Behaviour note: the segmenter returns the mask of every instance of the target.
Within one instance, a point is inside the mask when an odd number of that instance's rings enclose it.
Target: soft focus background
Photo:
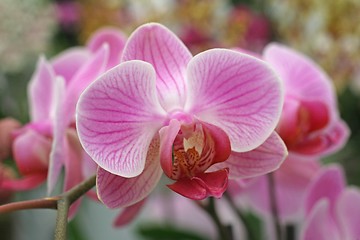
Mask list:
[[[350,184],[360,185],[360,118],[360,1],[356,0],[266,0],[223,0],[201,0],[197,1],[185,0],[71,0],[54,1],[46,0],[0,0],[0,118],[10,116],[20,120],[24,123],[28,121],[26,86],[34,70],[38,56],[43,54],[48,58],[71,46],[83,45],[88,37],[98,28],[109,25],[118,27],[128,34],[141,24],[150,21],[160,22],[176,32],[194,54],[208,48],[216,47],[243,48],[259,53],[268,42],[275,41],[284,43],[308,55],[324,68],[332,79],[337,90],[341,115],[351,128],[352,134],[348,143],[342,151],[324,160],[326,162],[338,162],[344,166]],[[112,221],[117,212],[109,210],[100,204],[88,200],[82,205],[79,213],[70,224],[70,239],[160,239],[162,228],[152,233],[155,228],[150,228],[155,221],[146,217],[157,211],[155,201],[151,200],[137,220],[125,229],[112,229]],[[56,211],[46,210],[33,210],[0,216],[0,239],[52,239]],[[10,201],[42,197],[45,192],[44,186],[36,191],[17,193]],[[203,239],[201,231],[198,235],[193,235],[193,239]],[[149,238],[142,237],[147,230]]]

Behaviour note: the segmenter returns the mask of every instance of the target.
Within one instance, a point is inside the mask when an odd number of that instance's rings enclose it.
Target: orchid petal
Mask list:
[[[307,219],[307,220],[301,234],[301,240],[340,240],[340,234],[338,229],[333,219],[329,213],[329,202],[324,199],[317,203],[316,205]]]
[[[221,129],[211,124],[205,122],[201,122],[204,131],[208,132],[214,142],[214,148],[215,154],[213,158],[213,164],[226,161],[229,157],[231,153],[231,144],[229,138],[225,132]],[[226,168],[228,167],[224,167],[222,168]]]
[[[212,196],[216,198],[220,198],[226,190],[228,185],[228,169],[223,169],[213,172],[209,172],[200,174],[192,178],[182,178],[178,180],[173,184],[167,185],[170,189],[179,194],[191,199],[196,200],[202,200],[209,196]]]
[[[323,150],[322,154],[327,155],[336,152],[344,147],[350,135],[350,130],[348,126],[344,121],[340,120],[339,120],[332,124],[323,136],[324,142],[326,142],[326,146],[325,150]]]
[[[276,130],[282,138],[287,144],[289,146],[293,145],[292,144],[297,142],[299,133],[299,130],[301,126],[300,121],[301,119],[299,115],[300,115],[301,105],[300,101],[297,100],[292,98],[286,98],[286,100],[284,103],[282,112],[279,123],[278,124],[276,128]]]
[[[330,154],[342,148],[346,143],[350,134],[350,130],[344,121],[340,120],[331,125],[325,130],[316,135],[310,135],[301,142],[293,146],[291,149],[292,150],[302,154],[311,155],[317,154],[322,156]]]
[[[176,137],[179,132],[181,126],[180,122],[175,119],[174,119],[170,121],[169,125],[164,127],[160,129],[159,133],[160,137],[160,162],[163,170],[165,174],[169,177],[172,175],[173,169],[173,145]]]
[[[293,96],[301,99],[302,100],[317,100],[322,101],[332,109],[336,107],[335,91],[328,76],[326,74],[316,63],[304,55],[279,44],[272,43],[267,46],[264,51],[264,60],[268,62],[277,72],[284,82],[287,95]]]
[[[186,67],[192,56],[189,51],[182,42],[178,39],[176,35],[162,25],[153,23],[143,25],[133,32],[128,41],[123,53],[123,61],[134,60],[134,59],[141,60],[151,63],[155,69],[157,77],[156,86],[158,91],[160,104],[168,111],[172,110],[172,108],[181,108],[185,105],[186,91],[186,84],[185,79],[186,71]]]
[[[30,81],[28,85],[28,91],[30,110],[30,117],[33,122],[40,121],[48,119],[52,108],[53,102],[53,87],[55,79],[55,73],[50,65],[43,56],[39,58],[37,65],[36,70]]]
[[[144,198],[144,199],[130,206],[125,208],[116,218],[113,225],[115,226],[113,227],[122,227],[128,224],[133,221],[134,218],[139,214],[143,207],[146,201],[146,198]]]
[[[125,45],[126,39],[126,38],[122,32],[115,28],[110,27],[106,27],[98,30],[93,34],[91,38],[87,43],[87,47],[88,47],[90,51],[95,52],[106,42],[109,46],[110,51],[109,52],[109,61],[108,61],[106,69],[109,69],[119,64],[120,62],[121,55]]]
[[[238,152],[243,152],[252,150],[262,144],[270,135],[273,131],[280,117],[283,99],[282,87],[278,78],[266,63],[248,55],[225,49],[212,49],[199,54],[192,59],[188,66],[188,96],[187,109],[198,117],[203,121],[211,123],[217,126],[226,132],[230,139],[232,150]]]
[[[82,172],[85,178],[91,177],[92,176],[96,174],[98,166],[91,158],[88,154],[85,153],[85,151],[83,152],[82,163]]]
[[[17,166],[19,170],[22,175],[28,175],[42,173],[47,171],[48,164],[51,145],[51,141],[45,137],[30,129],[29,128],[26,132],[19,136],[14,140],[13,147],[13,155]]]
[[[73,78],[73,77],[76,73],[87,60],[90,56],[90,52],[86,49],[82,47],[73,47],[63,52],[55,57],[56,58],[51,59],[51,64],[54,70],[55,74],[61,76],[65,79],[66,85],[68,85]]]
[[[73,120],[75,112],[76,104],[80,95],[89,84],[95,80],[98,76],[104,72],[107,63],[109,52],[109,48],[107,44],[104,44],[82,67],[76,74],[71,82],[67,88],[67,94],[65,98],[64,108],[66,109],[65,115],[63,117],[64,121],[68,124],[69,122]]]
[[[125,178],[112,174],[101,168],[98,168],[97,177],[97,183],[98,197],[107,207],[112,208],[125,207],[130,206],[144,199],[155,187],[160,179],[162,172],[159,159],[159,137],[155,137],[149,148],[146,161],[145,170],[138,176],[130,178]]]
[[[162,125],[165,120],[165,114],[158,102],[156,94],[155,83],[155,74],[153,69],[150,64],[140,61],[130,61],[121,64],[110,70],[96,81],[88,88],[84,91],[79,100],[77,110],[77,128],[80,140],[84,148],[89,155],[100,167],[113,174],[125,177],[134,177],[140,174],[144,168],[147,151],[151,141]]]
[[[360,235],[360,230],[359,226],[360,220],[360,191],[356,188],[352,187],[346,189],[341,195],[338,200],[337,205],[338,221],[341,226],[343,230],[344,235],[342,239],[350,240],[354,239],[358,239]]]
[[[274,186],[276,194],[277,203],[280,219],[287,221],[293,221],[299,218],[302,210],[304,198],[306,194],[306,190],[312,180],[317,174],[321,167],[316,159],[303,159],[291,153],[276,172],[273,173],[274,177]],[[269,185],[268,176],[261,176],[248,183],[248,185],[243,192],[249,196],[250,204],[254,209],[263,214],[270,214],[271,212]]]
[[[345,188],[346,182],[343,171],[340,166],[334,165],[326,168],[316,177],[308,188],[308,192],[305,201],[305,210],[308,214],[314,206],[320,199],[324,198],[328,199],[330,205],[330,209],[333,209],[336,201],[338,197]]]
[[[228,160],[222,163],[215,165],[218,168],[223,168],[228,167],[230,171],[230,178],[246,178],[253,177],[265,174],[278,169],[285,159],[287,155],[287,150],[285,145],[281,139],[275,131],[264,143],[257,148],[251,151],[242,153],[232,152]]]
[[[66,153],[64,145],[65,145],[65,134],[67,126],[64,118],[65,112],[64,106],[63,104],[65,92],[65,80],[61,77],[57,77],[56,80],[55,105],[54,109],[53,128],[53,138],[51,150],[50,155],[49,166],[47,178],[47,191],[48,195],[50,195],[56,183],[60,173],[66,157]]]
[[[17,179],[4,179],[0,181],[0,185],[1,189],[3,189],[15,191],[24,191],[33,189],[37,187],[41,184],[46,180],[46,172],[41,172],[43,173],[38,173],[24,176],[24,177]]]

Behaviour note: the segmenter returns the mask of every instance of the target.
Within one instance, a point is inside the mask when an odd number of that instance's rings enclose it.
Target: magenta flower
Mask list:
[[[279,118],[282,105],[282,91],[280,81],[270,68],[262,61],[234,51],[222,49],[209,50],[193,57],[180,40],[171,32],[161,25],[153,23],[141,26],[130,36],[123,53],[124,62],[103,75],[87,88],[81,96],[77,106],[77,128],[80,140],[87,153],[100,166],[97,173],[97,188],[100,199],[110,208],[129,206],[141,201],[154,189],[163,173],[174,182],[168,185],[173,191],[192,199],[203,199],[209,196],[220,197],[226,189],[228,177],[249,177],[266,173],[277,168],[287,153],[282,141],[273,131]]]
[[[274,185],[279,214],[282,221],[290,222],[299,221],[303,212],[302,205],[308,186],[319,173],[321,166],[319,162],[320,157],[340,149],[346,142],[349,136],[349,131],[345,123],[340,119],[336,102],[336,96],[331,81],[321,68],[307,57],[284,46],[273,43],[266,47],[262,58],[269,63],[280,76],[285,86],[285,96],[283,109],[280,120],[276,130],[287,146],[289,154],[285,162],[274,174]],[[260,177],[246,187],[243,194],[249,196],[251,205],[262,214],[271,215],[269,183],[267,177]]]
[[[89,41],[87,47],[74,47],[63,52],[49,61],[40,56],[36,69],[28,86],[28,91],[30,118],[30,122],[21,128],[13,132],[12,152],[20,177],[2,181],[1,187],[16,190],[31,189],[44,182],[48,178],[49,193],[55,184],[61,168],[65,164],[65,181],[64,188],[69,189],[82,180],[82,172],[81,159],[84,153],[78,140],[74,126],[76,101],[84,88],[100,74],[119,62],[125,39],[119,31],[112,29],[102,29],[95,33]]]
[[[302,155],[322,155],[334,152],[342,147],[346,142],[349,135],[349,131],[347,125],[340,119],[338,111],[335,92],[330,79],[320,67],[310,59],[300,53],[278,44],[270,44],[265,48],[263,56],[264,60],[270,64],[280,76],[284,82],[285,90],[285,97],[283,110],[279,124],[276,130],[284,141],[289,151],[290,152]]]
[[[305,220],[305,224],[302,229],[300,239],[307,240],[317,239],[318,240],[349,240],[358,239],[360,235],[360,231],[359,227],[360,223],[360,192],[358,188],[352,187],[346,188],[346,183],[344,175],[341,168],[337,165],[326,168],[318,178],[314,181],[309,189],[308,195],[306,201],[305,208],[307,212],[307,216]]]
[[[71,141],[67,135],[70,129],[75,132],[75,112],[76,104],[81,93],[90,83],[107,70],[119,63],[122,52],[125,42],[125,38],[121,32],[112,28],[103,28],[94,33],[84,48],[72,48],[53,59],[49,71],[54,71],[54,76],[62,76],[65,82],[59,86],[57,96],[58,100],[53,107],[54,111],[53,126],[53,138],[52,147],[50,155],[50,163],[48,175],[48,192],[51,192],[58,178],[60,171],[63,166],[70,172],[66,175],[70,179],[65,178],[65,185],[66,189],[72,186],[82,180],[81,170],[83,163],[82,158],[87,158],[80,148],[76,147],[76,153],[70,153],[69,150],[76,145],[75,142],[78,136],[73,136]],[[43,79],[43,81],[49,81],[49,79]],[[69,141],[73,142],[71,147]]]

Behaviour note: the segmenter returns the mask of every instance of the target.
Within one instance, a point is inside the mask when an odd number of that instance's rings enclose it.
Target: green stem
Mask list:
[[[0,213],[6,213],[20,210],[37,209],[57,209],[57,202],[59,198],[57,197],[50,197],[52,198],[47,198],[39,199],[24,201],[10,203],[0,206]]]
[[[67,238],[67,230],[68,216],[68,212],[70,205],[71,205],[66,197],[61,199],[57,202],[57,215],[56,222],[55,235],[54,239],[57,240],[66,240]]]
[[[252,230],[251,225],[251,224],[237,207],[230,195],[226,192],[225,191],[224,196],[227,200],[230,206],[235,212],[243,224],[244,224],[247,238],[251,240],[256,239],[256,237]]]
[[[217,228],[219,235],[219,239],[222,240],[233,240],[233,238],[231,228],[227,227],[228,226],[223,225],[217,213],[215,206],[215,199],[212,197],[211,196],[208,200],[208,204],[203,204],[199,202],[199,204],[198,205],[208,213],[208,214],[213,220]]]
[[[67,233],[68,213],[69,209],[72,203],[73,203],[93,187],[95,186],[96,182],[96,176],[93,176],[78,185],[60,195],[60,198],[57,203],[57,214],[55,234],[55,240],[66,240],[67,238]]]
[[[270,198],[270,205],[273,219],[276,236],[276,239],[280,240],[284,239],[283,238],[282,230],[279,217],[278,207],[277,202],[275,185],[275,181],[273,173],[269,173],[268,175],[267,173],[269,190]]]
[[[93,187],[95,186],[96,182],[96,177],[95,175],[75,186],[71,189],[57,196],[39,199],[11,203],[0,206],[0,213],[5,213],[19,210],[32,209],[57,209],[57,214],[55,234],[55,240],[66,240],[67,232],[68,212],[71,205],[73,203],[82,196]]]

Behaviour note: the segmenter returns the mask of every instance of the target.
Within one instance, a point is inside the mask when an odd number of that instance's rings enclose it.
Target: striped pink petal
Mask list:
[[[66,91],[66,95],[64,101],[65,115],[63,116],[64,120],[67,124],[74,119],[76,104],[80,95],[86,87],[102,74],[105,70],[109,55],[109,48],[107,44],[105,44],[95,52],[82,66],[77,72],[70,83],[67,87]]]
[[[197,116],[203,121],[214,124],[226,132],[230,139],[232,150],[238,152],[243,152],[251,150],[262,144],[270,135],[273,131],[279,119],[283,101],[283,96],[281,84],[278,78],[272,70],[262,61],[251,56],[230,50],[220,49],[213,49],[201,53],[193,58],[188,66],[188,98],[186,109]]]
[[[189,51],[176,35],[162,25],[153,23],[143,25],[133,32],[128,41],[123,53],[123,60],[125,61],[137,59],[151,63],[155,69],[157,77],[156,84],[159,96],[160,103],[165,109],[169,111],[174,108],[181,108],[184,106],[186,95],[186,84],[185,79],[186,71],[186,67],[192,56]]]
[[[77,110],[77,128],[80,140],[85,150],[98,165],[105,170],[116,175],[127,177],[134,177],[140,174],[144,169],[147,151],[151,141],[163,124],[165,120],[165,113],[158,102],[155,85],[155,73],[150,64],[140,61],[130,61],[121,64],[104,74],[89,87],[84,91],[79,100]]]
[[[97,177],[97,189],[99,198],[107,207],[112,208],[127,207],[137,203],[147,197],[154,188],[160,179],[162,172],[159,159],[159,137],[155,137],[151,144],[148,151],[145,169],[141,174],[135,177],[129,178],[122,177],[112,174],[101,168],[98,168]]]
[[[215,165],[217,169],[225,168],[229,168],[229,178],[246,178],[253,177],[266,174],[279,168],[279,167],[285,159],[287,155],[287,150],[285,145],[281,139],[275,131],[264,143],[252,151],[240,153],[238,152],[232,152],[229,158],[225,162]]]

